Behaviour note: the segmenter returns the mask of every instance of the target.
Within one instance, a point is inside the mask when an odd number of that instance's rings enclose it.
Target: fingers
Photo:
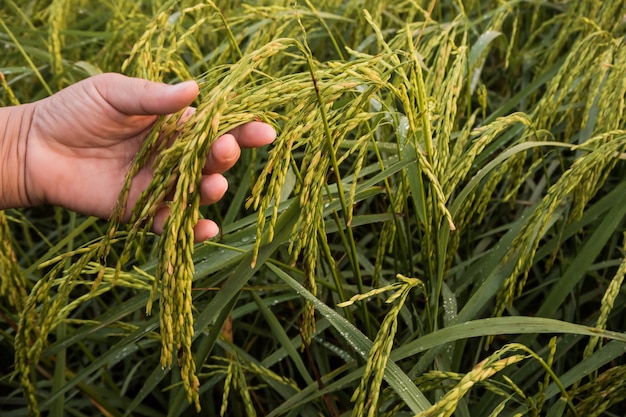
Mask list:
[[[207,175],[203,176],[200,186],[200,205],[207,205],[216,203],[222,199],[228,188],[228,182],[224,176],[216,173],[216,174]]]
[[[130,115],[162,115],[174,113],[190,105],[198,94],[199,89],[195,81],[188,81],[174,85],[170,85],[137,78],[133,78],[114,73],[108,73],[92,77],[87,80],[107,102],[120,112]]]
[[[276,132],[272,126],[262,122],[249,122],[234,129],[230,132],[235,138],[240,147],[248,148],[264,146],[273,142],[276,137]]]
[[[221,173],[228,170],[236,163],[240,156],[240,149],[263,146],[273,142],[276,137],[276,132],[273,127],[265,123],[259,122],[250,122],[234,129],[216,140],[212,145],[204,170],[204,174],[217,173]]]
[[[219,232],[219,228],[216,223],[211,220],[207,219],[201,219],[194,227],[194,241],[197,243],[203,242],[209,239],[213,238],[217,236]]]
[[[215,140],[211,147],[203,172],[204,174],[222,173],[233,167],[240,157],[241,151],[240,147],[235,137],[230,133],[222,136]]]
[[[216,223],[208,219],[201,219],[194,227],[194,242],[199,243],[205,241],[218,235],[219,231],[219,228]],[[153,224],[153,232],[159,235],[162,235],[164,230],[163,227],[165,220],[169,214],[169,208],[163,207],[156,212]]]
[[[231,168],[239,159],[241,152],[241,147],[256,147],[271,143],[276,138],[276,132],[271,126],[260,122],[252,122],[239,127],[217,139],[212,145],[208,156],[200,186],[200,203],[204,205],[213,204],[219,201],[224,195],[228,188],[228,183],[225,177],[220,174]],[[194,228],[194,241],[200,242],[216,236],[219,232],[219,227],[211,220],[201,219]],[[157,211],[153,224],[153,231],[158,234],[163,234],[163,225],[169,213],[169,208],[163,207]]]
[[[228,188],[228,183],[225,177],[220,174],[203,175],[200,186],[200,200],[201,205],[207,205],[216,203],[223,197]],[[202,219],[194,226],[194,241],[198,243],[214,237],[219,233],[219,228],[217,224],[211,220],[206,219]],[[165,220],[171,211],[168,207],[163,207],[156,211],[152,228],[154,232],[160,235],[163,233]]]

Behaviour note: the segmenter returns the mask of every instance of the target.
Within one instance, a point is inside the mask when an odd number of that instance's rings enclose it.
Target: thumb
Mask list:
[[[188,81],[173,85],[161,83],[130,77],[115,73],[106,73],[89,78],[100,95],[112,106],[120,112],[131,115],[162,115],[174,113],[190,105],[197,96],[199,89],[195,81]]]

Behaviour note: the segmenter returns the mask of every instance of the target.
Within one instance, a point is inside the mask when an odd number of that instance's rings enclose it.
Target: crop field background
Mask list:
[[[179,130],[178,140],[157,160],[155,176],[129,224],[83,216],[54,206],[0,212],[0,416],[370,416],[623,416],[626,412],[626,294],[623,284],[626,267],[626,3],[622,0],[395,0],[204,1],[200,0],[1,0],[0,11],[0,106],[38,101],[88,76],[110,71],[170,83],[194,78],[201,86],[195,113]],[[266,148],[246,151],[228,175],[230,190],[220,203],[200,208],[193,184],[212,141],[235,126],[260,119],[276,127],[278,139]],[[190,226],[197,215],[215,219],[222,229],[219,237],[194,246]],[[145,219],[167,194],[173,211],[162,236],[153,236]],[[136,166],[146,163],[149,145],[137,157]],[[167,129],[176,118],[158,123]]]

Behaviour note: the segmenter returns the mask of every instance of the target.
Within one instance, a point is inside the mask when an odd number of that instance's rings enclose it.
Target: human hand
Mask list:
[[[132,161],[159,115],[171,114],[188,107],[198,94],[198,86],[193,80],[175,85],[162,84],[111,73],[88,78],[34,104],[25,155],[25,190],[30,205],[55,204],[84,214],[107,218],[111,216]],[[229,186],[222,173],[232,167],[239,158],[241,147],[257,147],[271,143],[277,135],[272,127],[262,122],[251,122],[235,129],[217,139],[212,146],[204,169],[200,187],[202,205],[213,204],[222,198]],[[132,182],[124,220],[128,221],[132,210],[140,194],[148,186],[153,172],[147,165],[139,171]],[[203,219],[194,227],[195,240],[199,242],[215,236],[220,230],[212,220]],[[156,212],[153,230],[160,234],[169,209],[164,206]]]

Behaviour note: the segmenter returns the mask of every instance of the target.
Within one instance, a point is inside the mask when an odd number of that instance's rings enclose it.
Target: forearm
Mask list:
[[[0,108],[0,209],[26,207],[31,206],[27,191],[26,161],[27,141],[34,110],[34,104]]]

